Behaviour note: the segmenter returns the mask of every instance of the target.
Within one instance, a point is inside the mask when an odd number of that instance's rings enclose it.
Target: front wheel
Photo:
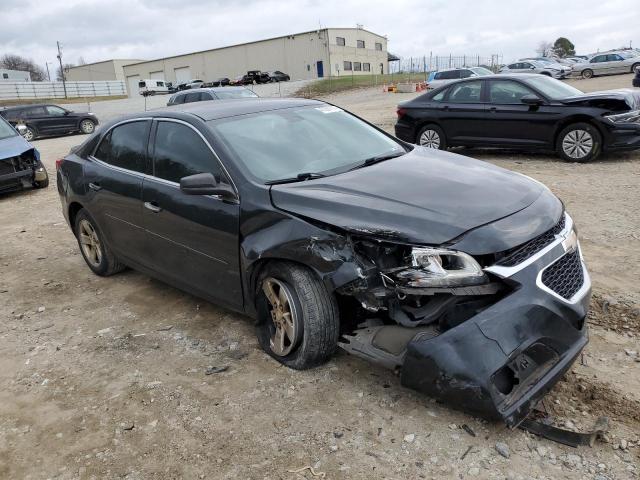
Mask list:
[[[594,72],[590,69],[584,69],[586,70],[582,71],[582,78],[587,79],[589,79],[593,77]]]
[[[636,73],[640,72],[640,63],[636,63],[632,66],[631,71],[631,73]]]
[[[259,277],[257,296],[257,310],[258,314],[257,333],[258,340],[264,351],[281,363],[293,369],[306,369],[322,364],[332,356],[336,349],[339,336],[339,314],[336,299],[312,271],[305,267],[287,262],[275,262],[268,265]]]
[[[432,124],[423,127],[419,132],[417,136],[416,143],[421,146],[428,148],[438,149],[443,150],[447,148],[445,135],[443,130],[439,126]]]
[[[584,163],[594,160],[600,154],[601,148],[601,135],[595,127],[587,123],[577,123],[568,126],[559,133],[556,148],[559,156],[566,161]]]
[[[94,132],[95,130],[95,122],[89,119],[84,119],[80,124],[80,130],[85,134],[90,134]]]

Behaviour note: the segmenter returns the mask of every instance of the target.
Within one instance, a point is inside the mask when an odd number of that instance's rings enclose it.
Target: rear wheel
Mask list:
[[[593,77],[593,71],[590,69],[586,69],[582,71],[582,78],[587,79],[589,79]]]
[[[94,220],[85,209],[81,209],[76,215],[74,231],[82,254],[85,261],[91,270],[96,274],[102,276],[109,276],[124,270],[125,266],[119,262],[106,244],[102,234]]]
[[[559,155],[564,161],[585,163],[593,160],[600,154],[601,148],[601,135],[595,127],[587,123],[576,123],[569,126],[562,130],[558,137],[556,149]]]
[[[23,138],[29,142],[33,141],[36,137],[36,133],[34,129],[29,126],[26,126],[26,129],[23,134]]]
[[[257,332],[258,341],[265,352],[281,363],[293,369],[307,369],[323,363],[329,359],[336,350],[339,334],[339,315],[336,299],[312,271],[305,267],[287,262],[268,264],[258,279],[257,304],[258,317]]]
[[[417,136],[416,143],[427,148],[439,149],[442,150],[446,149],[446,138],[443,130],[439,126],[432,124],[423,127],[419,132]]]
[[[89,119],[85,119],[81,121],[80,126],[80,130],[85,134],[90,134],[94,132],[95,130],[95,122]]]

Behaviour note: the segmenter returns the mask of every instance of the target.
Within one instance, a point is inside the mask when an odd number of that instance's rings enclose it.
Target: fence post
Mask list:
[[[452,60],[452,55],[450,52],[449,61],[449,68],[451,68]]]

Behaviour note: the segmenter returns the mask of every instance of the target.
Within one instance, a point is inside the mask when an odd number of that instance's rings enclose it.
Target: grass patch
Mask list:
[[[49,104],[56,104],[60,105],[65,104],[90,103],[102,101],[124,99],[129,97],[126,95],[120,95],[116,96],[104,96],[88,97],[58,98],[48,98],[26,99],[22,99],[0,100],[0,106],[12,106],[34,104],[40,104],[44,103]]]
[[[333,77],[324,78],[310,83],[297,91],[296,96],[308,98],[327,95],[334,93],[355,89],[379,86],[386,84],[405,82],[419,82],[425,80],[425,73],[400,73],[398,74],[374,75],[360,75]]]

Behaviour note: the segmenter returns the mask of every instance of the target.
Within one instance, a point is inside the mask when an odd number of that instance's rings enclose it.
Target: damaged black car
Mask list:
[[[402,384],[426,393],[452,406],[516,426],[572,364],[587,342],[586,318],[591,288],[572,219],[548,188],[527,177],[468,157],[407,144],[338,107],[317,101],[297,99],[251,99],[187,104],[120,119],[106,126],[57,164],[58,186],[63,210],[90,270],[107,277],[129,266],[196,295],[255,318],[261,348],[278,361],[296,370],[317,366],[331,357],[338,347],[399,372]]]

